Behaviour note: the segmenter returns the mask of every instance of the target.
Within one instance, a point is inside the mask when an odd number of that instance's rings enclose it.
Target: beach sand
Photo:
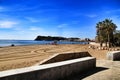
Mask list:
[[[99,59],[101,60],[105,60],[106,54],[109,51],[105,50],[91,49],[87,48],[90,46],[88,45],[72,44],[68,44],[70,45],[38,45],[22,46],[6,47],[0,48],[0,71],[11,69],[26,67],[34,65],[45,59],[46,59],[51,56],[57,53],[71,52],[75,52],[88,51],[91,55],[95,57],[99,60]]]

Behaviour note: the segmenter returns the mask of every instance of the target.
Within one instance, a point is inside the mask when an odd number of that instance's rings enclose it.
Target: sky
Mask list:
[[[120,30],[120,0],[0,0],[0,39],[11,39],[30,40],[34,40],[38,35],[47,36],[53,36],[72,37],[78,37],[83,39],[86,38],[94,39],[94,38],[96,35],[96,23],[100,21],[102,21],[107,18],[113,20],[113,22],[117,25],[117,29]]]

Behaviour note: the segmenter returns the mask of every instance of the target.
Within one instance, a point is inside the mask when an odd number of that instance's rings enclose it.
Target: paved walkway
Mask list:
[[[66,80],[120,80],[120,61],[116,61],[102,60],[97,60],[96,66],[97,65],[96,69],[90,71],[82,74],[78,74],[74,76],[70,77],[71,78]]]

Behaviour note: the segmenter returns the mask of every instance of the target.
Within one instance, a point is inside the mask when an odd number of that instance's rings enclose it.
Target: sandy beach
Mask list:
[[[0,71],[11,69],[26,67],[34,65],[45,59],[46,59],[51,56],[58,53],[62,54],[60,53],[71,52],[75,52],[88,51],[90,54],[98,59],[100,59],[104,60],[107,52],[109,51],[105,50],[91,49],[87,48],[90,46],[88,45],[73,44],[71,45],[38,45],[22,46],[6,47],[0,48]]]

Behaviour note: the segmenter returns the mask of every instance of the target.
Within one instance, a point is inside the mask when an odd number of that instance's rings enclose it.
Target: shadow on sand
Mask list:
[[[96,68],[91,70],[87,72],[79,73],[72,75],[63,79],[59,79],[62,80],[80,80],[84,78],[92,75],[98,72],[109,69],[109,68],[100,67],[96,67]]]

